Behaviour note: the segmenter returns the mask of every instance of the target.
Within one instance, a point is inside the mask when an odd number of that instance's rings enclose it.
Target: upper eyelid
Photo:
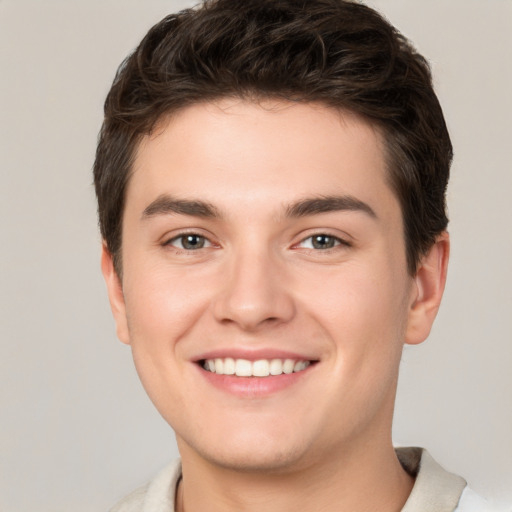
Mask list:
[[[295,246],[313,237],[318,236],[327,236],[335,239],[342,244],[347,245],[352,245],[353,241],[351,236],[347,235],[334,234],[329,230],[316,230],[306,236],[302,236],[298,241],[293,244]]]
[[[194,232],[185,232],[165,239],[168,241],[165,243],[175,240],[188,236],[196,236],[204,239],[210,242],[211,244],[211,242],[210,238],[204,235]]]
[[[215,238],[210,234],[205,234],[202,229],[196,228],[185,228],[183,229],[174,231],[173,233],[168,233],[161,237],[161,243],[165,244],[185,236],[191,235],[195,235],[204,238],[213,244],[214,243],[212,239]]]
[[[195,253],[199,254],[208,249],[215,248],[216,244],[210,240],[210,238],[195,232],[183,232],[172,237],[166,238],[160,243],[161,247],[167,249],[171,249],[177,252],[182,253],[188,253],[192,254]],[[192,249],[183,247],[183,242],[184,241],[178,242],[178,241],[183,238],[190,235],[199,237],[204,239],[206,243],[203,247],[200,247]],[[176,244],[180,243],[182,247]]]
[[[199,228],[185,228],[172,235],[165,235],[162,239],[162,245],[166,245],[175,240],[188,235],[195,235],[206,239],[213,246],[217,246],[222,245],[218,242],[214,242],[215,238],[212,234],[206,234]],[[315,236],[319,236],[324,235],[335,239],[340,242],[340,244],[349,246],[353,245],[352,236],[336,234],[327,229],[322,230],[315,230],[306,236],[302,236],[297,241],[292,243],[292,248],[307,240]]]

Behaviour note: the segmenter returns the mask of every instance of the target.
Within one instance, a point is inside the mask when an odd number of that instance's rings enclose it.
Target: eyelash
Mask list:
[[[170,246],[180,251],[187,252],[193,252],[214,246],[214,244],[206,237],[197,233],[191,232],[185,232],[187,233],[182,233],[174,237],[163,243],[163,246]],[[306,242],[306,241],[311,240],[311,247],[303,247],[313,252],[329,252],[336,249],[338,246],[350,247],[352,244],[339,237],[323,232],[319,232],[306,237],[292,247],[298,247]],[[203,243],[200,247],[194,248],[188,248],[183,246],[183,242],[187,237],[200,239]],[[321,237],[335,244],[331,247],[321,248],[315,247],[315,239],[317,239],[317,243]],[[181,247],[177,247],[174,243],[181,240]]]
[[[309,236],[303,239],[297,244],[294,246],[299,246],[309,240],[311,240],[311,247],[306,247],[308,250],[316,252],[329,252],[341,246],[348,247],[352,245],[345,240],[339,237],[332,235],[328,233],[320,232]],[[330,247],[319,248],[314,246],[315,244],[315,238],[317,242],[322,238],[327,239],[333,242],[334,246]]]
[[[213,246],[214,244],[206,237],[197,233],[191,232],[185,232],[187,233],[182,233],[172,238],[165,242],[164,242],[163,246],[169,246],[173,247],[178,250],[188,252],[192,252],[197,251],[204,248]],[[194,237],[202,240],[207,245],[192,249],[191,248],[187,248],[183,246],[183,241],[187,238],[194,238]],[[172,243],[181,240],[181,247],[177,247]]]

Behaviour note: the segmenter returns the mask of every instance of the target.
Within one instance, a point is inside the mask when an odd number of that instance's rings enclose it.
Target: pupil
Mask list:
[[[325,249],[332,248],[334,245],[334,238],[326,235],[318,235],[313,238],[313,247],[317,249]]]
[[[203,247],[204,245],[204,238],[197,235],[188,235],[182,238],[182,244],[185,249],[199,249]]]

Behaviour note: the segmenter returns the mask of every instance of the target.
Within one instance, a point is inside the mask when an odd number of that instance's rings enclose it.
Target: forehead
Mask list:
[[[216,102],[196,104],[182,110],[161,121],[151,135],[144,137],[137,150],[132,177],[128,187],[127,206],[137,201],[137,210],[142,212],[149,202],[164,193],[188,199],[197,196],[204,200],[229,206],[251,205],[255,208],[276,208],[304,196],[348,194],[365,201],[374,201],[392,195],[387,182],[384,145],[379,130],[354,114],[333,109],[320,104],[277,101],[251,102],[235,99],[224,99]]]

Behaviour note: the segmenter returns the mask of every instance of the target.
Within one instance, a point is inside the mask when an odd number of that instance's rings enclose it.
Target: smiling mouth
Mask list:
[[[199,362],[204,370],[220,375],[229,375],[241,377],[259,377],[261,378],[286,374],[298,373],[304,371],[317,361],[286,359],[261,359],[253,361],[245,359],[237,359],[229,358],[224,358],[206,359]]]

